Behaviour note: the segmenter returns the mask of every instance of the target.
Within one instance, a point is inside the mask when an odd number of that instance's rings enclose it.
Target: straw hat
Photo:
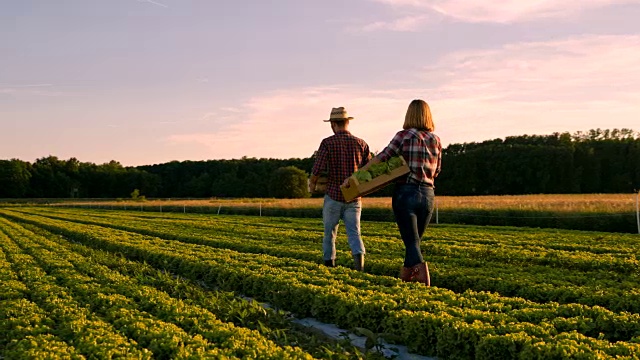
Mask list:
[[[351,120],[354,117],[349,117],[344,107],[339,107],[335,108],[332,108],[329,120],[323,120],[324,122],[337,121]]]

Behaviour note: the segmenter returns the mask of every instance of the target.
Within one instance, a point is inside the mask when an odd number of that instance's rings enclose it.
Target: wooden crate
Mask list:
[[[368,182],[360,183],[353,175],[348,178],[349,182],[349,187],[341,186],[341,190],[346,201],[348,202],[358,197],[370,194],[384,187],[394,180],[403,175],[407,174],[410,170],[404,158],[400,157],[402,161],[403,165],[391,171],[390,173],[381,175]]]

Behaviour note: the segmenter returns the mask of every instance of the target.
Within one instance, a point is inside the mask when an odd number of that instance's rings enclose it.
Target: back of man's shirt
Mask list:
[[[328,174],[328,178],[326,190],[326,195],[337,201],[346,202],[340,188],[343,181],[368,162],[370,155],[368,144],[363,140],[354,136],[346,130],[336,132],[333,136],[323,139],[319,148],[312,172],[312,174],[318,176],[323,170],[327,170]]]

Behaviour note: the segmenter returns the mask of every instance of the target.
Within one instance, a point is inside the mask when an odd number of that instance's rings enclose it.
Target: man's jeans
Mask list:
[[[365,250],[360,231],[361,202],[361,198],[349,203],[345,203],[333,200],[329,196],[325,195],[324,199],[323,210],[324,235],[323,242],[323,258],[325,261],[330,260],[335,260],[336,256],[336,247],[335,245],[340,218],[344,223],[349,245],[351,249],[352,255],[364,254]]]
[[[414,184],[404,184],[400,185],[396,185],[392,199],[392,207],[401,236],[406,249],[404,267],[411,267],[423,262],[420,246],[421,239],[425,230],[429,223],[433,213],[435,197],[433,188]]]

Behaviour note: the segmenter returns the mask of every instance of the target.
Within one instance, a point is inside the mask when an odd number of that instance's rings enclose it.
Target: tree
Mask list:
[[[239,187],[240,182],[235,172],[229,172],[221,175],[215,178],[212,185],[211,190],[212,195],[216,197],[242,197],[241,190]]]
[[[131,193],[131,197],[133,200],[137,200],[139,197],[139,191],[138,189],[133,189],[135,190]]]
[[[187,195],[190,196],[202,198],[211,196],[212,187],[213,181],[211,177],[207,171],[198,176],[194,176],[185,184],[184,189]]]
[[[29,184],[31,176],[29,169],[29,164],[16,159],[11,160],[0,160],[0,198],[19,198],[25,196],[29,188]]]
[[[305,198],[310,196],[308,189],[308,183],[307,174],[302,170],[293,166],[279,167],[272,175],[269,188],[271,196],[278,198]]]
[[[52,198],[64,198],[71,197],[74,188],[71,177],[67,174],[66,161],[61,160],[54,156],[48,156],[48,157],[37,159],[32,166],[31,190],[32,192],[31,196],[35,197]]]

